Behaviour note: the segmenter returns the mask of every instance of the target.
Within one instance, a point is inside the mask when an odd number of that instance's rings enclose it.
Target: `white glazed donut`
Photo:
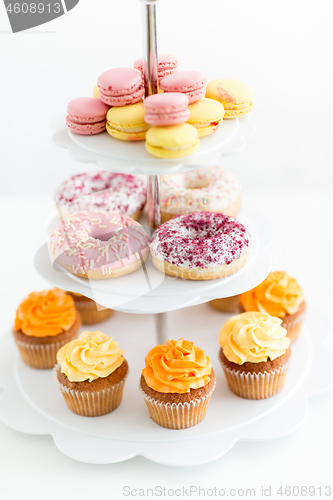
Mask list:
[[[140,217],[147,198],[147,190],[145,181],[136,175],[116,173],[101,170],[99,171],[84,173],[72,176],[61,184],[57,190],[54,199],[62,219],[68,215],[83,210],[93,211],[95,209],[99,209],[106,212],[119,213],[130,217],[136,220]]]
[[[50,237],[50,251],[53,258],[60,265],[68,271],[82,277],[92,279],[106,279],[113,278],[128,274],[138,269],[149,256],[149,238],[140,224],[129,217],[115,213],[108,213],[101,210],[95,210],[94,212],[82,211],[72,215],[60,222]]]
[[[217,212],[236,217],[239,211],[241,203],[241,188],[239,182],[235,176],[222,167],[205,167],[200,169],[178,174],[172,174],[163,176],[161,180],[161,217],[162,223],[177,216],[195,212],[207,211],[212,212]]]
[[[232,274],[239,270],[245,263],[249,253],[250,235],[244,226],[233,218],[220,213],[200,212],[174,218],[159,226],[153,234],[150,246],[152,261],[155,267],[166,274],[192,280],[211,280]]]

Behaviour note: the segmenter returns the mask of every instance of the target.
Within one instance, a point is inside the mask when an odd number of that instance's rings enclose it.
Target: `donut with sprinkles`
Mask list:
[[[81,211],[70,216],[60,222],[50,237],[50,250],[52,258],[62,267],[73,274],[90,279],[107,279],[114,278],[134,272],[143,265],[149,254],[149,238],[144,229],[140,224],[129,217],[115,213],[109,213],[97,209],[93,212]]]
[[[162,223],[177,216],[202,211],[217,212],[236,217],[239,211],[241,203],[241,188],[238,179],[231,173],[223,167],[205,167],[194,171],[166,175],[161,177],[161,219]]]
[[[119,212],[120,214],[128,216],[135,220],[139,219],[141,215],[147,199],[147,190],[145,181],[138,176],[130,174],[109,172],[104,170],[99,171],[83,173],[72,176],[61,184],[56,191],[54,198],[57,207],[61,217],[64,218],[68,215],[84,210],[92,211],[98,209],[108,212]]]
[[[250,235],[247,229],[240,222],[229,216],[220,213],[206,212],[201,212],[177,217],[161,224],[153,234],[150,247],[152,262],[157,269],[169,275],[191,280],[209,280],[224,277],[237,272],[245,263],[249,254],[250,244]]]

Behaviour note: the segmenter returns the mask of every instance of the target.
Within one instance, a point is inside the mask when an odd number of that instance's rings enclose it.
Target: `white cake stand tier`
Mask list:
[[[194,308],[177,311],[169,314],[169,329],[173,338],[188,337],[203,348],[210,357],[216,374],[217,386],[212,396],[206,417],[199,425],[186,430],[176,431],[165,429],[155,424],[150,418],[138,386],[145,356],[154,343],[152,323],[152,316],[140,316],[117,313],[102,327],[105,333],[117,332],[117,339],[124,350],[130,367],[130,373],[125,385],[123,400],[119,408],[111,414],[95,418],[79,417],[68,409],[52,376],[52,370],[33,370],[22,362],[9,331],[0,354],[0,387],[5,389],[0,398],[0,417],[9,427],[22,432],[41,435],[52,434],[56,447],[66,455],[78,461],[102,464],[120,462],[140,454],[157,463],[175,466],[191,466],[203,464],[214,460],[228,452],[238,440],[260,440],[275,439],[290,433],[301,425],[307,414],[307,398],[333,387],[333,366],[331,362],[332,353],[325,345],[330,326],[328,320],[320,311],[309,308],[299,339],[293,347],[292,361],[284,388],[279,395],[263,401],[252,401],[239,398],[230,392],[218,360],[218,331],[229,316],[218,312],[204,304]]]
[[[89,280],[69,273],[51,259],[46,242],[35,254],[34,264],[37,271],[45,281],[56,287],[85,295],[105,307],[125,312],[138,313],[158,313],[170,311],[197,304],[203,303],[213,299],[236,295],[253,288],[263,281],[269,273],[271,265],[270,252],[270,247],[273,237],[273,230],[269,222],[259,213],[249,209],[242,209],[239,219],[248,229],[251,235],[251,245],[250,254],[244,267],[236,273],[228,277],[207,281],[193,281],[167,276],[156,269],[149,259],[144,266],[135,272],[123,277],[106,280]],[[48,226],[48,235],[52,232],[59,221],[59,216],[54,216]]]
[[[58,146],[68,149],[69,155],[74,159],[80,162],[93,163],[106,170],[121,173],[129,173],[153,175],[176,173],[187,171],[207,166],[212,166],[216,164],[220,157],[235,154],[242,151],[246,140],[255,134],[256,127],[249,116],[240,119],[228,120],[223,121],[218,131],[211,135],[200,139],[200,145],[197,152],[187,157],[173,160],[166,160],[155,158],[146,151],[144,141],[134,142],[132,143],[115,139],[106,132],[93,136],[82,136],[69,132],[65,125],[65,115],[53,120],[52,124],[56,131],[53,137],[53,142]]]

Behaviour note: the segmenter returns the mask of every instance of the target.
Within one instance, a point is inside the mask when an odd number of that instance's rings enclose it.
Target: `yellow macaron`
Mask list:
[[[249,113],[253,108],[253,90],[246,84],[237,80],[231,79],[223,78],[214,80],[207,85],[206,90],[206,97],[219,101],[224,107],[225,112],[224,119],[230,119],[243,116]]]
[[[99,93],[99,89],[97,85],[96,85],[93,90],[93,97],[98,98],[100,97]]]
[[[210,134],[216,131],[219,127],[224,115],[224,109],[223,105],[219,102],[213,99],[206,98],[202,98],[193,104],[189,105],[188,109],[190,110],[190,117],[187,122],[196,128],[198,131],[199,138]]]
[[[145,139],[146,133],[150,126],[144,122],[144,106],[142,102],[134,104],[118,107],[114,107],[109,110],[107,114],[107,118],[106,131],[113,137],[121,140],[130,141],[137,141]]]
[[[167,159],[179,158],[187,156],[193,153],[197,150],[199,145],[198,132],[196,128],[186,123],[168,126],[154,126],[149,129],[146,135],[146,148],[149,153],[157,157]]]

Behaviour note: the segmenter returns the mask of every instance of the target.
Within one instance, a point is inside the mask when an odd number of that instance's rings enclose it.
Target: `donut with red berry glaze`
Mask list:
[[[65,218],[67,215],[84,210],[92,211],[96,209],[128,216],[136,220],[140,218],[147,199],[147,190],[145,181],[136,175],[110,172],[101,169],[100,171],[90,172],[74,175],[62,183],[58,188],[55,194],[54,199],[61,218]]]
[[[153,234],[150,246],[152,261],[155,267],[166,274],[192,280],[210,280],[227,276],[236,272],[245,264],[249,253],[250,243],[250,235],[247,229],[239,222],[233,218],[222,213],[204,212],[199,212],[174,218],[160,225]]]

